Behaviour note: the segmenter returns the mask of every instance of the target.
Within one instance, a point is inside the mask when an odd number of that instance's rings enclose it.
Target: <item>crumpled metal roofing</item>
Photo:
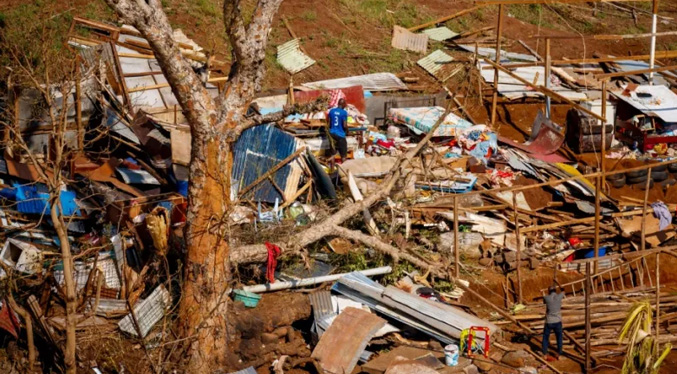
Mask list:
[[[444,26],[435,28],[423,30],[422,33],[428,35],[430,39],[437,41],[442,41],[450,39],[455,37],[459,35],[459,34]]]
[[[398,77],[391,73],[374,73],[365,75],[341,78],[314,82],[306,83],[302,84],[303,87],[314,89],[334,89],[355,86],[362,86],[364,90],[373,91],[388,91],[407,90],[407,87]]]
[[[421,53],[425,54],[427,51],[427,46],[429,38],[427,34],[417,34],[399,26],[394,26],[393,30],[393,34],[391,42],[392,47],[398,49]]]
[[[300,50],[300,44],[299,39],[294,39],[277,47],[277,61],[283,68],[291,74],[295,74],[313,65],[316,61],[305,54]]]
[[[430,54],[417,61],[417,64],[429,73],[440,80],[444,81],[452,74],[450,69],[448,68],[450,63],[454,60],[453,58],[441,50],[438,49]]]

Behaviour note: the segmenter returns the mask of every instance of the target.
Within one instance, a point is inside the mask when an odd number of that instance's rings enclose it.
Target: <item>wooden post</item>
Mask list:
[[[641,227],[641,242],[640,244],[642,252],[646,249],[646,220],[645,218],[647,213],[648,197],[651,183],[652,179],[651,178],[652,168],[648,168],[647,174],[647,178],[645,186],[645,191],[643,205]]]
[[[82,110],[81,87],[80,62],[78,57],[76,64],[76,71],[75,88],[76,120],[77,132],[78,150],[78,154],[82,154],[84,151],[84,129],[82,121]]]
[[[655,266],[656,280],[656,314],[655,318],[656,340],[657,345],[656,350],[660,353],[659,344],[659,334],[660,336],[659,328],[660,320],[659,322],[660,314],[660,260],[659,262],[660,250],[656,254]]]
[[[517,291],[517,303],[520,304],[522,303],[522,293],[521,270],[521,245],[520,236],[519,215],[517,205],[517,192],[513,192],[512,196],[513,202],[513,207],[515,216],[514,219],[516,241],[517,255],[516,257],[517,261],[517,265],[516,269],[517,273],[517,284],[518,282]]]
[[[454,195],[453,203],[454,207],[453,206],[454,214],[454,245],[455,267],[455,277],[459,278],[460,274],[460,266],[459,262],[460,257],[459,252],[459,233],[458,200],[458,196]]]
[[[653,0],[652,17],[652,24],[650,50],[650,69],[653,69],[655,65],[655,57],[656,41],[658,10],[659,0]],[[654,74],[652,71],[649,75],[649,84],[653,85]]]
[[[595,188],[595,210],[594,233],[594,243],[593,241],[594,249],[595,265],[594,269],[595,273],[598,271],[599,253],[599,245],[600,227],[601,213],[600,202],[601,192],[603,179],[600,174],[596,177]]]
[[[585,293],[585,373],[588,374],[591,372],[591,319],[590,321],[591,313],[590,309],[591,277],[591,267],[590,262],[586,262],[586,270]]]
[[[550,89],[550,85],[551,65],[551,39],[547,37],[546,42],[546,52],[545,75],[545,87]],[[551,117],[551,98],[548,96],[546,96],[546,116],[549,120]]]
[[[504,5],[499,5],[499,10],[497,30],[496,51],[496,64],[500,65],[501,45],[501,40],[503,28],[503,23]],[[492,105],[491,120],[491,124],[494,125],[496,121],[498,94],[499,70],[495,68],[494,81],[494,89]]]

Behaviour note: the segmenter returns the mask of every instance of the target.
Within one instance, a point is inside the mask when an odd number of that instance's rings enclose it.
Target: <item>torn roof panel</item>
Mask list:
[[[411,32],[405,28],[398,26],[394,26],[391,44],[392,47],[400,50],[405,50],[425,54],[427,51],[427,47],[429,36],[426,34],[418,34]]]
[[[531,62],[537,62],[537,58],[531,55],[509,52],[501,50],[501,62],[512,60],[517,60]],[[479,55],[485,57],[495,60],[496,52],[495,48],[479,47],[477,50]],[[466,51],[471,53],[475,53],[475,45],[457,45],[462,49]]]
[[[431,39],[437,41],[443,41],[454,38],[459,35],[459,34],[444,26],[440,27],[423,30],[422,33],[426,34]]]
[[[277,47],[277,61],[283,68],[291,74],[295,74],[315,64],[315,61],[300,50],[300,44],[299,39],[294,39]]]
[[[615,96],[647,115],[658,117],[666,123],[677,123],[677,95],[667,87],[662,85],[640,85],[630,92],[630,97],[620,92],[614,92]]]
[[[417,61],[417,64],[429,73],[441,81],[444,81],[449,78],[452,73],[452,69],[449,69],[450,65],[454,60],[453,58],[441,50],[439,49]]]
[[[542,93],[531,88],[503,71],[499,71],[499,79],[498,90],[500,94],[512,100],[527,97],[546,97]],[[535,66],[533,67],[520,67],[512,70],[512,73],[530,82],[540,86],[545,86],[545,68],[541,66]],[[590,97],[584,92],[578,92],[570,89],[560,84],[553,84],[551,80],[550,89],[571,100],[578,101],[586,100]],[[492,84],[494,83],[494,68],[486,69],[490,65],[480,61],[479,66],[481,75],[486,82]],[[508,64],[505,68],[511,68]]]
[[[354,86],[362,86],[364,90],[373,91],[388,91],[407,90],[408,88],[398,77],[391,73],[375,73],[363,75],[306,83],[301,85],[310,89],[331,89],[344,88]]]

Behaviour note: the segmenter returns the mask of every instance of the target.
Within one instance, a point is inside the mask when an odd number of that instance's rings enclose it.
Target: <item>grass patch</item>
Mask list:
[[[339,0],[342,5],[359,14],[371,22],[376,23],[388,28],[398,25],[405,27],[410,27],[433,19],[431,14],[427,8],[408,0]]]
[[[301,18],[309,22],[314,21],[317,19],[317,15],[314,11],[310,10],[306,10],[301,16]]]
[[[551,23],[544,19],[544,7],[539,4],[529,4],[527,5],[510,5],[508,9],[509,14],[515,18],[526,23],[549,28],[553,28],[553,25]]]

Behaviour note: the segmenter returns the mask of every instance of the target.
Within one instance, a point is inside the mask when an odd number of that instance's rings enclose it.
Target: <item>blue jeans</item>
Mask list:
[[[558,354],[561,355],[562,353],[563,338],[562,337],[563,333],[562,322],[556,323],[545,323],[543,336],[542,343],[542,351],[544,355],[548,353],[549,340],[551,331],[555,332],[557,342]]]

